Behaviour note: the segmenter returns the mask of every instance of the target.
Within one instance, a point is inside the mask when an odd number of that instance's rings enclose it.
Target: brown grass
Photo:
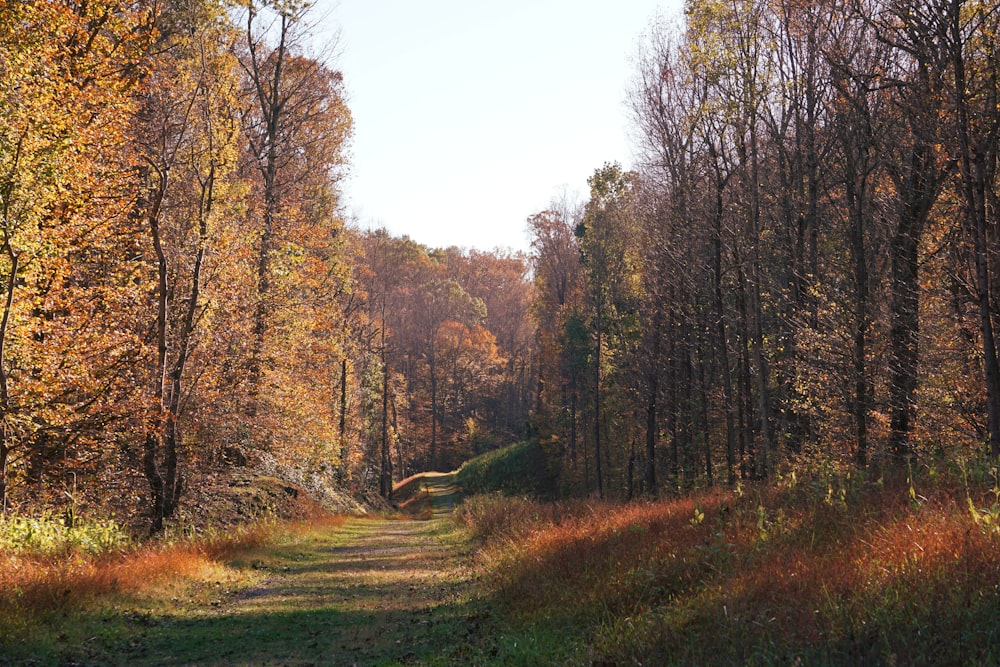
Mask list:
[[[497,597],[521,619],[567,617],[602,628],[595,641],[595,658],[650,663],[781,661],[795,653],[835,662],[872,660],[931,664],[992,660],[1000,649],[994,618],[1000,607],[999,535],[978,528],[962,504],[947,490],[919,504],[909,502],[906,488],[870,487],[840,502],[805,489],[769,487],[742,494],[718,491],[667,502],[624,505],[586,504],[545,506],[528,501],[479,501],[462,511],[461,517],[485,539],[481,557],[492,574]]]
[[[76,553],[41,555],[0,554],[0,626],[15,627],[29,625],[53,613],[84,606],[95,601],[150,591],[166,582],[199,577],[239,553],[259,547],[273,540],[279,535],[295,534],[317,529],[337,527],[345,521],[346,517],[317,514],[312,520],[289,522],[263,522],[228,533],[173,542],[150,542],[128,551],[91,557]]]

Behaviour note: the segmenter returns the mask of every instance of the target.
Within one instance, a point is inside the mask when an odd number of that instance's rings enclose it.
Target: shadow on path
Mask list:
[[[97,664],[146,665],[447,665],[468,663],[482,615],[471,596],[470,572],[461,540],[449,520],[403,521],[353,519],[336,529],[289,540],[287,545],[262,551],[242,565],[267,572],[266,583],[210,608],[169,612],[138,619],[127,642],[89,653]],[[446,478],[428,484],[436,515],[448,513],[454,505],[454,488]]]

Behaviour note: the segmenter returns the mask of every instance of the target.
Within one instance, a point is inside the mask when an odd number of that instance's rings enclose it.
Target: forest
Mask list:
[[[656,19],[643,38],[628,96],[640,160],[632,171],[612,162],[594,169],[585,201],[565,197],[527,218],[531,253],[432,248],[348,221],[339,186],[349,167],[352,121],[341,74],[307,40],[310,3],[136,2],[4,2],[0,147],[0,288],[0,499],[7,513],[71,506],[147,517],[156,533],[205,469],[233,463],[283,467],[364,495],[390,497],[393,484],[417,471],[454,469],[473,455],[528,437],[537,438],[559,470],[559,494],[627,499],[758,480],[816,466],[906,477],[944,461],[993,460],[1000,452],[1000,381],[995,328],[1000,307],[997,208],[998,96],[997,7],[987,2],[691,2],[681,21]]]
[[[629,96],[642,163],[632,172],[610,163],[594,171],[586,203],[556,206],[531,218],[539,354],[538,430],[562,450],[574,492],[622,498],[781,476],[797,469],[863,471],[873,479],[904,478],[950,461],[995,460],[1000,451],[1000,368],[997,364],[998,264],[998,131],[1000,127],[996,2],[755,2],[688,2],[682,26],[659,20],[645,38]]]
[[[51,509],[145,518],[157,533],[204,471],[224,463],[247,463],[297,471],[298,478],[321,478],[356,493],[390,493],[392,481],[420,469],[456,466],[471,452],[524,435],[533,369],[527,258],[512,253],[438,250],[345,223],[340,184],[347,170],[352,124],[340,72],[310,52],[307,3],[13,1],[0,4],[0,281],[4,298],[0,325],[0,502],[5,512],[31,514]]]
[[[193,627],[225,636],[237,661],[247,617],[266,639],[297,636],[295,647],[256,644],[262,664],[322,663],[322,640],[363,659],[380,650],[388,664],[588,664],[995,664],[1000,518],[1000,1],[983,0],[687,0],[682,16],[653,19],[638,42],[627,95],[636,163],[589,165],[588,190],[525,216],[529,250],[434,248],[351,219],[345,196],[354,127],[345,79],[330,49],[315,46],[308,0],[0,0],[0,557],[0,651],[26,650],[26,664],[136,663],[141,637],[190,652],[176,664],[232,664],[192,643]],[[351,554],[302,585],[305,612],[269,590],[333,554]],[[192,509],[220,494],[245,499],[233,523],[193,520]],[[367,558],[383,559],[363,595],[353,588]],[[47,530],[72,537],[72,545],[41,546]]]

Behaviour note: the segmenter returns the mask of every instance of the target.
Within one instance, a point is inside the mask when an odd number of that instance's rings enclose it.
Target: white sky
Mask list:
[[[680,0],[511,0],[486,3],[479,0],[318,0],[314,15],[326,17],[318,37],[321,41],[339,28],[339,55],[334,65],[343,71],[355,124],[350,177],[346,185],[348,208],[362,227],[382,227],[433,247],[527,248],[526,219],[566,191],[587,197],[586,178],[605,162],[618,161],[627,167],[632,163],[628,139],[629,115],[624,101],[641,37],[658,13],[673,17],[680,9]]]

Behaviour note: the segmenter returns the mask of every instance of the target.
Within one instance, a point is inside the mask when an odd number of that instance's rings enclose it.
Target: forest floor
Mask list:
[[[432,520],[351,518],[336,526],[316,524],[278,537],[275,541],[239,553],[229,561],[146,591],[50,618],[38,642],[30,641],[6,649],[20,655],[0,655],[0,665],[361,665],[444,665],[482,663],[472,655],[488,656],[495,636],[485,630],[491,616],[478,596],[470,540],[448,516],[455,503],[455,491],[451,476],[430,476],[420,482],[418,495],[426,499]]]

